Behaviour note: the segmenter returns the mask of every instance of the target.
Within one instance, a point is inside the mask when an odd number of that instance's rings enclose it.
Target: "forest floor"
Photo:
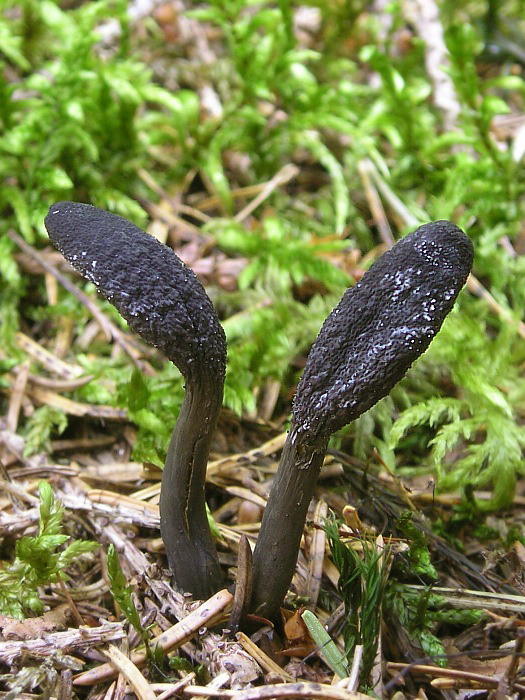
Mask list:
[[[271,621],[248,614],[231,622],[232,609],[238,610],[240,592],[233,585],[247,561],[238,555],[245,537],[252,549],[285,439],[293,389],[289,374],[260,381],[251,409],[236,412],[233,398],[221,413],[207,470],[207,499],[216,527],[215,537],[226,587],[205,603],[177,593],[172,587],[159,529],[160,468],[154,459],[136,458],[137,423],[150,397],[138,374],[161,382],[161,404],[170,390],[161,355],[136,338],[94,294],[51,247],[25,241],[13,228],[6,234],[15,245],[14,261],[27,283],[20,304],[59,305],[55,314],[42,320],[20,307],[21,324],[13,339],[14,352],[1,351],[3,416],[0,420],[0,529],[2,565],[0,576],[0,698],[26,700],[40,698],[106,700],[211,697],[239,700],[302,697],[347,700],[354,698],[486,698],[525,697],[525,551],[524,522],[525,484],[518,480],[513,501],[496,511],[484,507],[493,496],[490,483],[486,489],[437,490],[434,475],[421,469],[399,476],[371,441],[367,456],[354,456],[352,435],[341,439],[327,454],[308,516],[294,579],[280,615]],[[196,165],[174,195],[140,167],[137,177],[155,193],[151,199],[136,197],[150,218],[149,231],[169,244],[215,294],[242,294],[250,258],[221,247],[200,226],[225,215],[224,201]],[[301,150],[270,179],[249,184],[248,165],[232,147],[224,154],[236,224],[257,227],[250,218],[258,206],[273,215],[272,195],[281,190],[294,197],[326,186],[327,171]],[[224,38],[219,30],[181,13],[181,3],[164,2],[149,11],[167,44],[181,42],[177,60],[212,66]],[[377,236],[372,245],[330,250],[321,257],[356,281],[389,244],[390,218],[382,208],[372,179],[362,170],[362,208],[370,207],[370,223]],[[134,26],[145,59],[171,90],[170,54],[148,49],[142,19]],[[501,305],[474,276],[463,293],[488,304],[496,318],[506,314]],[[303,7],[300,49],[315,47],[317,22]],[[306,302],[325,287],[309,277],[292,286],[295,301]],[[201,110],[209,114],[218,107],[205,69],[200,75]],[[126,390],[103,369],[114,364],[136,369]],[[329,645],[306,625],[301,613],[310,610],[332,638]],[[60,288],[65,279],[81,310],[69,315]],[[27,429],[27,420],[43,407],[48,439],[37,438],[38,419]],[[337,546],[354,551],[354,570],[338,567]],[[246,311],[240,306],[226,319],[233,328]],[[307,347],[293,357],[294,370],[304,367]],[[405,21],[397,40],[409,42],[412,26]],[[507,126],[502,142],[514,136],[522,122]],[[274,303],[263,296],[252,305],[261,310]],[[87,399],[79,391],[91,383],[99,385]],[[132,402],[142,390],[146,397],[138,407]],[[261,110],[271,108],[261,97]],[[106,401],[112,393],[123,400]]]

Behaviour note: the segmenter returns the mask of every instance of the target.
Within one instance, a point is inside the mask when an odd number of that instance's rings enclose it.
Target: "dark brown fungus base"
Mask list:
[[[446,220],[426,224],[400,241],[380,258],[354,287],[348,289],[339,303],[326,320],[312,348],[295,397],[291,426],[263,519],[254,555],[252,610],[269,618],[275,613],[285,596],[293,575],[306,515],[331,434],[355,419],[384,397],[405,374],[414,361],[426,350],[450,311],[471,269],[473,258],[472,243],[462,231]]]
[[[180,370],[186,382],[186,391],[179,418],[174,429],[163,474],[160,503],[161,531],[175,584],[179,590],[191,592],[198,598],[207,598],[222,587],[222,577],[205,510],[205,475],[210,444],[222,402],[226,356],[226,344],[223,330],[210,300],[194,273],[167,247],[125,219],[89,205],[71,202],[61,202],[51,206],[45,222],[52,243],[81,275],[93,283],[104,297],[114,305],[136,333],[163,352]]]

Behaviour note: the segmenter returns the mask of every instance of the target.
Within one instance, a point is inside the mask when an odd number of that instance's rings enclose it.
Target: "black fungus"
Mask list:
[[[355,286],[349,289],[326,320],[310,352],[295,398],[291,425],[263,518],[254,554],[252,607],[260,616],[273,617],[283,599],[292,579],[307,512],[331,434],[358,417],[386,395],[403,376],[414,361],[422,354],[441,327],[469,273],[473,258],[472,242],[454,225],[445,221],[427,223],[399,242],[378,260]]]
[[[168,450],[162,480],[160,500],[161,532],[175,584],[180,591],[189,591],[197,598],[207,598],[222,587],[222,573],[208,522],[205,505],[205,477],[210,445],[222,402],[226,359],[225,335],[209,297],[195,275],[170,249],[125,219],[89,205],[71,202],[60,202],[51,207],[45,222],[51,241],[77,271],[94,284],[102,295],[114,305],[135,332],[162,352],[177,365],[186,380],[186,391]]]
[[[428,346],[441,327],[469,273],[473,257],[472,244],[466,235],[452,223],[445,221],[427,223],[401,240],[389,251],[382,255],[355,286],[347,290],[339,303],[325,321],[311,351],[297,390],[293,413],[298,432],[308,442],[320,435],[330,435],[359,416],[387,394]]]
[[[193,272],[174,253],[171,249],[123,218],[90,205],[73,202],[60,202],[51,206],[45,222],[51,241],[76,270],[95,285],[102,295],[116,307],[132,329],[176,364],[185,378],[191,379],[201,372],[220,377],[224,377],[226,352],[225,336],[210,299]]]

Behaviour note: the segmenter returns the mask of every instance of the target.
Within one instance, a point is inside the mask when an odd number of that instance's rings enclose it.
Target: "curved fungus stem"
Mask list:
[[[466,235],[452,223],[439,221],[426,224],[404,238],[377,260],[358,283],[347,291],[324,323],[310,353],[296,393],[290,429],[264,515],[254,554],[252,610],[266,617],[272,617],[285,597],[293,575],[306,516],[330,436],[369,409],[389,392],[403,377],[411,365],[427,348],[450,311],[471,269],[473,257],[472,244]]]
[[[52,243],[81,275],[95,284],[100,293],[117,308],[132,330],[161,351],[179,368],[186,382],[186,391],[179,418],[175,426],[168,451],[161,487],[161,531],[176,587],[201,599],[208,598],[222,587],[222,576],[205,509],[205,476],[210,444],[222,402],[226,359],[226,343],[224,333],[209,297],[195,275],[170,249],[125,219],[89,205],[72,202],[61,202],[51,206],[45,222]]]

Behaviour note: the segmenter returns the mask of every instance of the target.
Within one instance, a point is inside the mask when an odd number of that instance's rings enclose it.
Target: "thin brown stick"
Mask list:
[[[262,669],[268,673],[273,673],[282,678],[286,681],[293,682],[293,677],[284,670],[255,644],[247,635],[240,631],[236,636],[237,641],[241,644],[245,651],[249,653],[252,658],[260,665]]]
[[[30,383],[58,393],[69,391],[73,391],[83,386],[88,383],[93,379],[93,375],[85,375],[76,379],[71,380],[55,379],[35,374],[29,373],[28,380]],[[13,373],[18,375],[19,371],[19,367],[13,368]]]
[[[213,695],[220,698],[231,698],[235,700],[268,700],[272,698],[307,698],[325,700],[369,700],[369,696],[356,692],[350,692],[344,689],[318,683],[301,682],[271,685],[243,690],[237,690],[217,689],[213,691]],[[183,693],[187,695],[200,696],[206,696],[210,694],[209,688],[201,686],[192,686],[184,689]]]
[[[143,169],[139,169],[138,174],[145,184],[151,189],[163,200],[169,202],[175,213],[171,215],[176,217],[176,220],[169,219],[168,223],[174,223],[195,232],[196,227],[183,220],[178,217],[178,212],[189,215],[205,224],[213,218],[191,206],[185,205],[169,194],[165,189],[160,186],[148,172]],[[154,210],[156,214],[161,220],[165,218],[164,212],[161,207],[156,206]]]
[[[9,407],[6,420],[6,426],[8,431],[16,432],[22,402],[26,388],[29,374],[29,361],[26,360],[19,366],[15,381],[10,392],[10,396]]]
[[[107,649],[102,650],[103,655],[109,659],[109,663],[113,668],[124,676],[133,689],[139,700],[157,700],[157,697],[147,681],[133,662],[114,645],[109,645]]]
[[[74,381],[79,379],[81,375],[84,375],[84,370],[81,366],[65,362],[28,336],[21,332],[17,332],[15,336],[16,342],[19,348],[27,354],[36,362],[49,372],[65,380],[69,380]]]
[[[498,692],[510,696],[512,693],[512,687],[518,673],[520,664],[523,660],[523,655],[525,651],[525,628],[518,628],[517,632],[517,636],[509,664],[498,685]]]
[[[100,626],[94,628],[84,627],[77,629],[69,629],[65,631],[48,633],[44,638],[0,641],[0,662],[10,664],[26,655],[49,659],[53,651],[62,653],[67,649],[69,653],[76,653],[106,642],[121,639],[126,635],[121,623],[104,621]],[[79,666],[77,659],[75,668]]]
[[[230,618],[230,628],[233,633],[237,631],[245,616],[251,599],[252,589],[252,553],[247,535],[242,534],[239,544],[237,567],[237,574],[232,611]]]
[[[63,579],[61,574],[59,574],[58,582],[62,593],[65,598],[73,616],[79,626],[85,625],[85,622],[69,592]]]
[[[150,202],[148,202],[143,205],[151,216],[171,226],[175,226],[181,229],[185,229],[195,235],[203,236],[199,227],[171,212],[164,209],[158,205]]]
[[[323,566],[325,556],[326,538],[326,533],[323,526],[325,521],[328,516],[328,507],[326,502],[321,498],[316,505],[313,519],[314,525],[310,539],[307,574],[305,584],[305,593],[309,598],[308,609],[315,610],[321,589]]]
[[[498,679],[494,677],[472,672],[453,669],[448,669],[436,666],[421,664],[409,664],[393,662],[387,662],[387,669],[394,671],[407,671],[411,673],[419,673],[434,678],[448,678],[462,680],[466,682],[474,682],[479,684],[486,688],[495,688],[498,684]]]
[[[507,612],[511,614],[522,613],[525,607],[525,596],[520,596],[504,593],[493,593],[486,591],[460,589],[441,587],[433,587],[431,592],[444,598],[451,607],[463,609],[471,609],[498,610]],[[408,584],[410,590],[423,593],[428,587],[419,584]]]
[[[354,649],[354,654],[352,662],[352,666],[348,678],[347,682],[345,686],[348,691],[355,691],[358,686],[359,682],[359,676],[360,670],[363,654],[363,645],[356,645]]]
[[[247,205],[239,212],[234,217],[235,221],[240,222],[244,220],[264,201],[269,197],[274,190],[296,177],[300,170],[294,164],[287,164],[280,169],[278,173],[266,183],[260,193]]]
[[[365,191],[365,193],[372,216],[380,234],[381,238],[388,248],[393,247],[395,241],[386,215],[380,198],[376,188],[371,179],[369,174],[368,159],[363,159],[358,164],[358,169]]]
[[[520,337],[525,338],[525,324],[512,316],[510,312],[498,303],[495,299],[473,274],[470,274],[467,280],[467,287],[471,293],[484,300],[492,311],[498,316],[505,321],[516,327]]]
[[[34,385],[30,385],[27,390],[27,394],[41,404],[53,406],[62,410],[69,415],[81,416],[88,416],[105,420],[128,421],[128,414],[126,410],[106,405],[97,405],[79,402],[73,400],[63,396],[62,395]]]
[[[162,692],[157,698],[157,700],[167,700],[180,692],[183,688],[194,680],[196,675],[194,672],[189,672],[184,678],[179,681],[175,683],[167,684],[151,684],[154,689],[167,685],[167,689]]]

